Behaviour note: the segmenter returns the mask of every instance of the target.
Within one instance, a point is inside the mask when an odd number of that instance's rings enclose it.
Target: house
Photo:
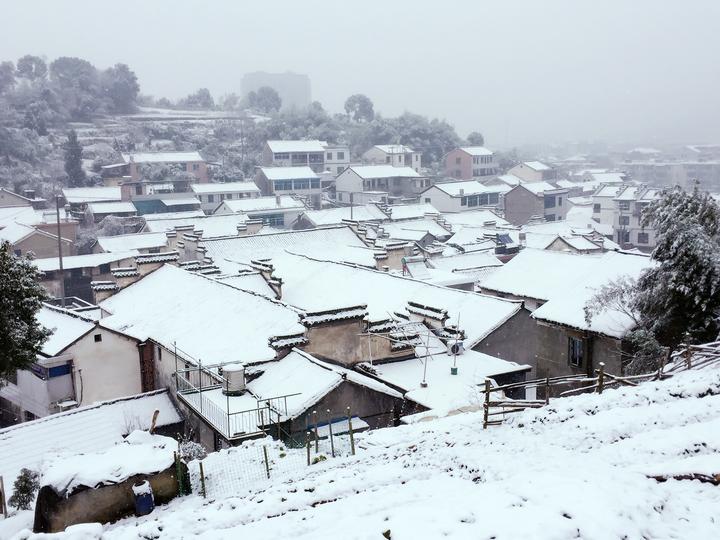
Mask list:
[[[98,237],[96,243],[93,247],[93,253],[106,253],[136,251],[141,254],[152,253],[158,253],[166,250],[168,245],[168,238],[165,232],[148,232],[142,233],[128,234],[104,237]]]
[[[52,235],[57,235],[59,225],[61,237],[74,242],[76,240],[79,223],[66,207],[47,209],[37,209],[28,205],[21,206],[12,206],[0,207],[0,229],[16,224],[28,225]],[[58,224],[58,213],[60,219]]]
[[[528,358],[528,363],[533,364],[533,376],[542,378],[573,374],[593,375],[600,362],[604,362],[609,373],[622,374],[624,366],[624,352],[628,348],[624,337],[635,325],[628,315],[612,309],[604,310],[587,323],[584,308],[599,288],[621,277],[637,278],[644,269],[649,268],[652,262],[649,257],[612,251],[596,256],[526,248],[482,283],[481,288],[485,293],[522,301],[524,310],[531,314],[534,326],[526,329],[523,340],[527,348],[535,351],[534,358]]]
[[[507,174],[513,175],[520,178],[526,182],[545,182],[557,179],[557,170],[539,161],[531,161],[521,163],[511,168]]]
[[[93,301],[91,282],[111,279],[111,269],[128,265],[139,252],[134,251],[68,256],[62,256],[63,273],[60,272],[60,262],[57,256],[37,259],[32,262],[42,273],[41,283],[52,297],[58,298],[75,296],[89,302]]]
[[[381,222],[388,219],[388,214],[384,211],[376,204],[365,204],[365,205],[338,207],[319,210],[307,210],[300,215],[296,229],[314,228],[322,226],[342,224],[345,220],[349,220],[359,222],[365,222],[374,221]]]
[[[302,202],[289,195],[277,195],[251,199],[235,200],[227,200],[222,202],[215,211],[213,215],[241,214],[252,220],[260,220],[267,226],[282,228],[291,228],[306,207]]]
[[[89,405],[96,402],[140,393],[155,388],[143,388],[141,384],[140,365],[138,361],[138,341],[122,333],[104,328],[102,322],[73,311],[48,304],[44,304],[35,316],[41,326],[53,332],[28,370],[18,370],[0,391],[0,396],[10,403],[18,418],[26,420],[42,417],[73,408]]]
[[[502,206],[504,194],[511,189],[506,185],[485,185],[476,180],[455,182],[443,182],[434,184],[421,193],[420,197],[423,202],[430,204],[441,212],[453,213],[471,210],[481,207],[491,207],[498,208]]]
[[[470,180],[476,178],[486,177],[495,175],[497,171],[494,159],[494,152],[482,146],[468,146],[454,149],[445,155],[445,175],[452,178],[464,180]]]
[[[106,217],[110,216],[121,217],[133,217],[137,215],[137,210],[135,206],[132,202],[119,201],[115,202],[109,202],[87,203],[87,211],[92,214],[93,223],[99,223]]]
[[[568,209],[566,201],[568,190],[563,188],[558,188],[546,182],[529,182],[518,185],[507,192],[504,197],[505,219],[516,225],[522,225],[534,218],[542,219],[546,221],[553,221],[564,220]]]
[[[618,244],[626,248],[635,248],[645,251],[650,251],[655,247],[656,241],[655,230],[651,227],[646,227],[641,224],[643,210],[653,201],[659,198],[660,189],[642,186],[624,186],[617,194],[613,200],[615,204],[612,224],[614,233],[613,237]]]
[[[10,487],[22,468],[37,470],[47,461],[50,443],[54,453],[64,452],[80,454],[107,449],[121,443],[128,434],[137,429],[148,430],[152,425],[154,412],[159,411],[155,421],[156,432],[176,435],[183,432],[183,420],[174,406],[165,389],[142,394],[127,396],[74,409],[0,429],[0,454],[4,457],[0,462],[0,474],[5,480],[6,489]]]
[[[592,219],[596,222],[611,227],[614,222],[616,206],[615,199],[620,192],[624,189],[622,184],[615,184],[613,185],[602,185],[596,189],[592,196]],[[610,233],[614,236],[614,233]]]
[[[57,235],[38,228],[33,226],[15,222],[11,222],[4,225],[0,225],[0,242],[5,241],[10,243],[13,251],[16,255],[23,256],[31,253],[36,257],[44,258],[58,255],[58,239]],[[67,255],[73,255],[77,252],[74,242],[70,239],[61,237],[60,242],[62,245],[63,253]]]
[[[4,188],[0,188],[0,208],[22,206],[29,206],[35,209],[41,209],[45,208],[47,204],[46,200],[35,196],[35,190],[25,190],[23,195],[18,194]]]
[[[198,182],[203,183],[209,182],[208,169],[207,163],[198,152],[134,152],[121,154],[122,162],[104,166],[100,169],[105,186],[116,186],[129,181],[136,182],[143,179],[143,171],[145,166],[166,166],[171,167],[176,171],[189,173],[195,176]]]
[[[335,180],[337,202],[345,204],[364,204],[375,201],[386,203],[417,198],[425,189],[431,185],[431,180],[409,167],[386,165],[365,165],[361,166],[351,166],[343,171]]]
[[[325,171],[325,164],[326,150],[329,146],[327,142],[316,140],[267,140],[262,153],[262,164],[266,167],[309,167],[313,172],[318,173]],[[340,161],[336,151],[332,151],[336,158],[329,160],[334,163]],[[349,149],[347,155],[349,161]]]
[[[256,173],[255,182],[261,189],[263,196],[279,195],[290,195],[307,198],[313,208],[320,208],[322,193],[320,177],[308,166],[296,166],[292,167],[259,167]]]
[[[239,182],[192,184],[190,187],[192,191],[200,201],[202,210],[207,214],[212,214],[215,209],[222,201],[227,200],[250,198],[255,198],[260,196],[260,188],[253,182],[247,181]]]
[[[137,210],[138,215],[175,213],[186,212],[201,212],[201,201],[191,193],[181,192],[175,192],[171,190],[166,193],[155,193],[140,195],[132,195],[132,203]]]
[[[123,199],[120,186],[100,187],[63,188],[62,192],[65,200],[70,207],[70,211],[77,217],[84,218],[84,213],[89,203],[101,203],[118,202]]]
[[[145,225],[142,232],[156,233],[160,232],[164,233],[176,231],[180,229],[193,231],[193,234],[203,238],[237,235],[239,230],[247,229],[248,216],[241,214],[186,215],[172,214],[160,217],[156,215],[145,215]]]
[[[375,145],[363,154],[362,159],[364,163],[375,165],[388,165],[394,167],[408,167],[419,173],[421,168],[422,154],[413,150],[407,146],[399,144],[389,144],[387,145]]]

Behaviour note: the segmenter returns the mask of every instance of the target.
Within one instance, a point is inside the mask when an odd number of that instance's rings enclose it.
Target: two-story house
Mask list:
[[[319,176],[309,167],[259,167],[256,172],[255,182],[260,189],[263,196],[280,195],[293,195],[307,198],[312,207],[319,208],[322,195],[321,181]]]
[[[130,181],[136,182],[143,179],[143,166],[161,165],[170,166],[181,172],[190,173],[196,177],[198,182],[205,183],[209,181],[207,163],[198,152],[139,152],[135,153],[121,153],[122,162],[103,166],[101,172],[105,186],[113,186]]]
[[[521,163],[511,168],[507,173],[518,177],[526,182],[533,182],[552,181],[557,179],[557,170],[539,161],[531,161]]]
[[[453,213],[476,209],[480,207],[486,207],[501,208],[503,200],[503,195],[512,188],[504,184],[484,185],[478,181],[469,181],[437,183],[423,191],[420,196],[422,202],[430,204],[439,211]]]
[[[504,198],[505,218],[515,225],[524,225],[534,218],[544,219],[546,221],[557,221],[564,220],[568,210],[567,198],[568,190],[563,188],[558,188],[546,182],[529,182],[517,185],[506,193]]]
[[[202,210],[207,214],[211,214],[214,210],[222,201],[227,200],[250,198],[255,198],[260,196],[260,189],[253,181],[245,181],[241,182],[214,183],[200,184],[193,184],[190,186],[192,191],[200,201]]]
[[[312,171],[317,173],[325,171],[325,155],[327,146],[327,142],[316,140],[268,140],[263,148],[262,157],[262,164],[266,167],[309,167]]]
[[[382,202],[388,202],[417,199],[420,194],[431,185],[431,179],[421,175],[413,168],[385,165],[366,165],[362,166],[352,166],[343,171],[336,179],[336,197],[339,202],[344,203],[364,204],[375,201]]]
[[[408,167],[419,173],[421,166],[422,156],[421,152],[417,152],[407,146],[399,144],[392,144],[388,145],[375,145],[364,153],[362,157],[364,163],[380,165],[389,165],[395,167]]]
[[[627,248],[635,247],[641,250],[650,251],[655,247],[656,240],[654,228],[650,227],[643,227],[641,223],[643,210],[654,200],[659,197],[659,189],[649,188],[645,186],[624,186],[613,200],[614,205],[613,224],[614,240],[620,245]]]
[[[444,158],[445,164],[445,174],[449,177],[466,180],[494,175],[497,171],[494,159],[494,152],[482,146],[469,146],[457,148],[449,152]]]

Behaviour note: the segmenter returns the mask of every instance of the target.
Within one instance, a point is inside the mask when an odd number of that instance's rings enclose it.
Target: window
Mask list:
[[[478,196],[469,196],[468,199],[468,205],[469,207],[473,207],[478,205]]]
[[[462,197],[461,200],[461,206],[467,206],[467,197]]]
[[[95,334],[94,337],[94,342],[102,342],[102,335],[100,334]]]
[[[583,367],[584,355],[584,343],[582,339],[577,338],[573,337],[568,337],[568,362],[570,366],[579,368]]]
[[[455,179],[456,178],[460,178],[461,176],[461,171],[458,169],[457,168],[454,172]]]
[[[386,163],[389,163],[387,164],[391,163],[391,156],[387,156],[386,159]]]
[[[619,224],[622,226],[628,226],[629,224],[629,216],[619,216]]]
[[[545,196],[544,199],[544,208],[554,208],[556,204],[555,197],[553,196]]]
[[[300,180],[295,180],[293,183],[293,189],[298,190],[306,190],[310,188],[310,180],[308,179],[302,179]]]
[[[628,201],[620,201],[619,200],[618,205],[619,210],[624,211],[628,211],[630,208],[630,202]]]
[[[214,201],[214,195],[211,194],[207,196],[207,200],[209,203],[213,203]]]
[[[332,152],[327,152],[326,157],[327,160],[332,160]]]
[[[337,195],[337,197],[339,201],[343,201],[343,194],[342,192],[338,192]]]
[[[221,203],[225,198],[225,195],[223,194],[219,194],[219,199]]]
[[[478,164],[479,162],[479,158],[476,156],[474,156],[473,159],[473,164]]]
[[[200,165],[196,163],[192,164],[192,170],[194,171],[198,171],[200,167]]]
[[[429,203],[433,202],[430,200],[432,199],[427,197],[424,199],[425,203],[431,204]]]
[[[287,191],[292,190],[292,181],[288,180],[276,180],[278,181],[274,181],[274,187],[275,191]]]
[[[601,211],[601,205],[598,203],[597,203],[593,205],[593,213],[600,213]]]
[[[488,194],[481,194],[479,197],[479,203],[481,206],[485,206],[488,205],[489,199],[489,198]]]
[[[336,159],[339,160],[343,160],[344,158],[344,152],[337,152],[336,155]]]
[[[562,204],[562,197],[558,197],[558,206],[560,206],[561,208]]]
[[[110,264],[101,264],[99,267],[99,272],[102,274],[106,274],[110,272]]]
[[[644,232],[639,232],[637,236],[637,243],[640,244],[648,244],[649,242],[649,234]]]
[[[316,189],[316,188],[320,188],[320,180],[318,179],[311,179],[311,188]]]
[[[344,168],[343,166],[338,166],[337,169],[337,174],[339,174],[343,172]]]
[[[284,226],[284,214],[278,214],[253,215],[249,215],[250,219],[261,219],[266,226],[277,226],[281,227]]]
[[[417,155],[414,155],[414,160],[417,161],[419,160],[419,155],[415,154]]]
[[[499,194],[495,193],[490,193],[489,196],[488,203],[492,205],[495,205],[499,203]]]
[[[460,165],[461,163],[461,157],[456,157],[455,161],[456,165]]]
[[[286,160],[290,159],[290,157],[289,153],[275,153],[274,156],[275,160]]]
[[[135,186],[135,194],[138,195],[142,195],[143,189],[142,191],[142,186],[143,185],[139,184]]]
[[[545,216],[545,220],[549,222],[552,222],[556,221],[556,216],[553,214],[549,214]]]

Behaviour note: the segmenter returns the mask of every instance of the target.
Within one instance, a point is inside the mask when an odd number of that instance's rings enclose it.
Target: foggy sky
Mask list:
[[[716,0],[591,0],[339,1],[152,0],[124,0],[112,3],[90,0],[3,0],[0,9],[0,60],[15,60],[24,54],[84,57],[100,68],[124,61],[137,73],[143,93],[177,99],[204,85],[216,96],[239,90],[242,73],[260,70],[274,72],[292,71],[310,75],[313,95],[331,112],[340,112],[345,98],[354,92],[367,94],[381,113],[390,117],[406,110],[449,120],[462,136],[475,129],[485,133],[487,146],[498,148],[525,143],[605,140],[609,142],[656,143],[720,142],[720,3]]]

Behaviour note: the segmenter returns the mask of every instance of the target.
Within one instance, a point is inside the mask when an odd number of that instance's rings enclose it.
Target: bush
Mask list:
[[[38,473],[23,467],[14,483],[13,490],[15,491],[8,501],[8,504],[18,510],[31,510],[36,494],[40,487]]]

